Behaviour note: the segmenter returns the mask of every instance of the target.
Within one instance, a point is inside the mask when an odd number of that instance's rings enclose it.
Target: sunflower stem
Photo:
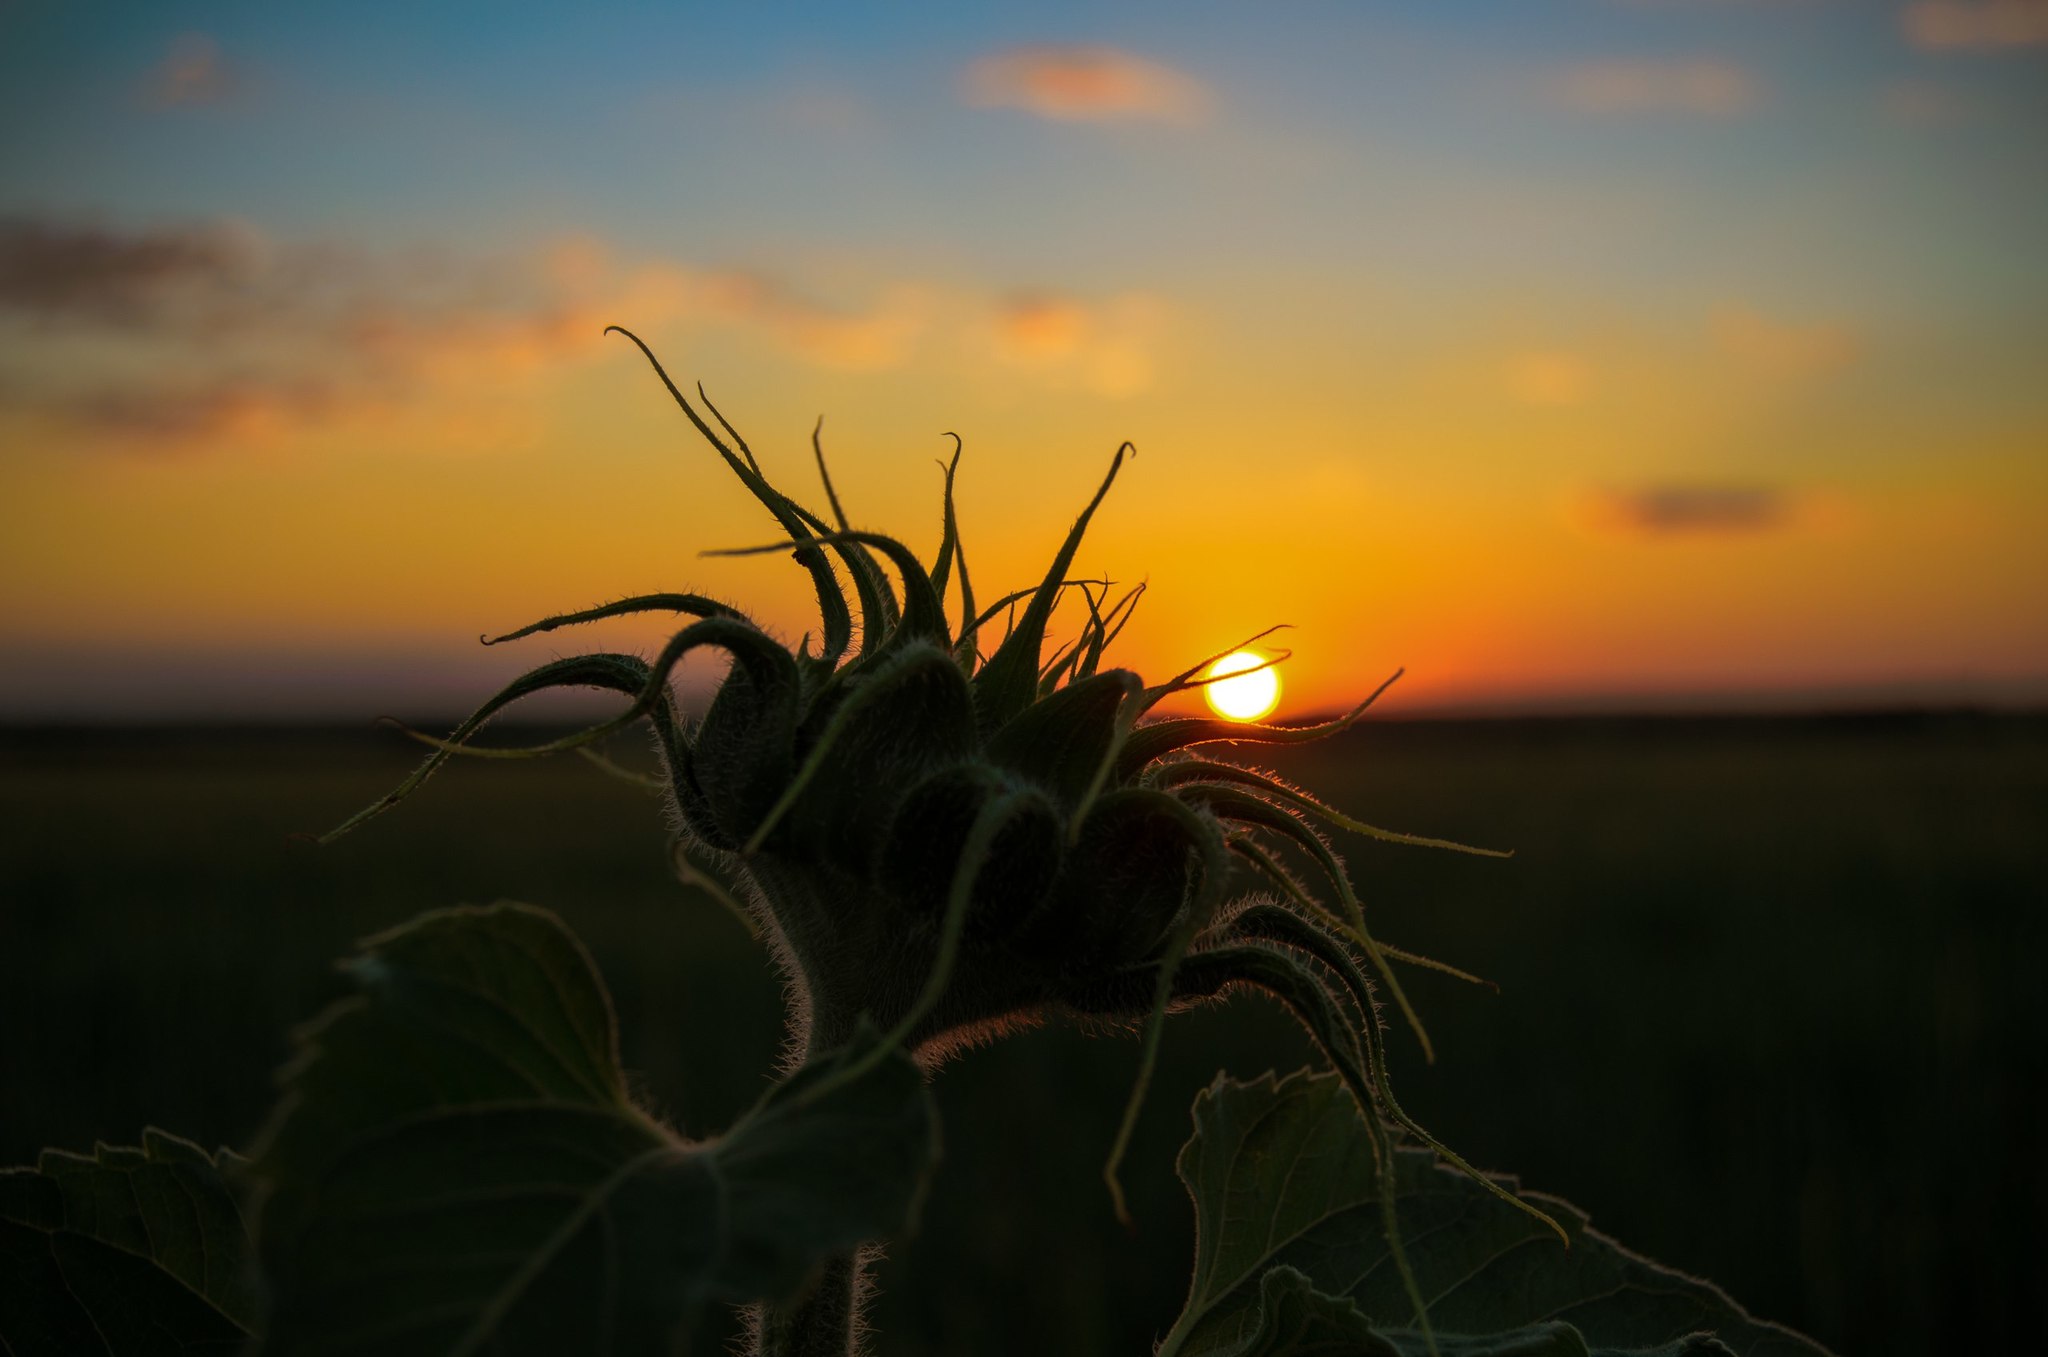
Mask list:
[[[795,1301],[758,1307],[753,1316],[753,1351],[757,1357],[860,1357],[865,1328],[860,1313],[868,1288],[867,1262],[864,1249],[826,1261],[813,1286]]]

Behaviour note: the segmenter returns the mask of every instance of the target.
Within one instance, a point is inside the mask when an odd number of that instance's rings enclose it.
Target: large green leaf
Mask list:
[[[1304,1072],[1243,1083],[1220,1077],[1194,1103],[1195,1132],[1177,1162],[1197,1211],[1197,1249],[1190,1296],[1159,1357],[1305,1357],[1309,1354],[1412,1357],[1429,1350],[1385,1241],[1371,1144],[1352,1096],[1335,1075]],[[1546,1227],[1420,1150],[1397,1149],[1392,1173],[1401,1235],[1443,1357],[1561,1357],[1732,1352],[1743,1357],[1824,1357],[1824,1349],[1792,1331],[1751,1317],[1716,1287],[1644,1260],[1588,1227],[1586,1215],[1562,1200],[1528,1194],[1563,1225],[1573,1241],[1568,1251]]]
[[[18,1357],[71,1357],[76,1354],[238,1353],[252,1329],[256,1307],[248,1235],[225,1172],[237,1163],[225,1151],[217,1158],[184,1140],[151,1128],[139,1148],[98,1146],[91,1158],[47,1149],[36,1167],[0,1171],[0,1350]]]
[[[1285,1265],[1268,1269],[1259,1279],[1256,1311],[1249,1318],[1248,1332],[1227,1349],[1235,1357],[1399,1357],[1398,1350],[1379,1334],[1349,1300],[1318,1292],[1306,1274]]]
[[[270,1305],[266,1353],[649,1354],[682,1351],[695,1322],[709,1304],[792,1296],[826,1259],[902,1228],[915,1211],[936,1152],[936,1119],[917,1068],[901,1053],[876,1051],[873,1033],[779,1084],[722,1139],[687,1144],[630,1102],[619,1071],[611,1005],[586,953],[553,915],[506,904],[433,913],[369,942],[346,968],[362,991],[310,1026],[254,1165],[265,1189],[258,1234]]]

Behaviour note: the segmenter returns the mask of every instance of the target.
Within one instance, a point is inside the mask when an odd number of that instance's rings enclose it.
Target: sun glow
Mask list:
[[[1251,650],[1241,650],[1226,656],[1210,665],[1204,676],[1216,680],[1206,684],[1204,690],[1208,703],[1215,712],[1231,720],[1252,721],[1268,715],[1278,705],[1281,689],[1277,668],[1269,656]]]

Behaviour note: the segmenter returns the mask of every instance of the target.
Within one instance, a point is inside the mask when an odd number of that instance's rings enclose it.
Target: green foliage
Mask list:
[[[1584,1214],[1559,1199],[1538,1197],[1571,1238],[1568,1249],[1540,1223],[1460,1173],[1447,1170],[1426,1149],[1395,1148],[1390,1167],[1379,1162],[1351,1092],[1337,1076],[1303,1072],[1244,1083],[1220,1077],[1194,1103],[1195,1131],[1177,1164],[1197,1212],[1197,1249],[1188,1304],[1160,1348],[1159,1357],[1305,1357],[1338,1353],[1407,1357],[1433,1350],[1447,1357],[1658,1357],[1718,1353],[1750,1357],[1821,1357],[1822,1348],[1785,1329],[1752,1319],[1716,1287],[1650,1263],[1589,1228]],[[1432,1332],[1422,1331],[1381,1224],[1383,1185],[1390,1176],[1417,1286],[1428,1300]]]
[[[230,1178],[240,1162],[224,1150],[214,1157],[187,1141],[151,1128],[139,1148],[98,1146],[90,1157],[47,1149],[36,1167],[0,1171],[0,1349],[15,1357],[239,1352],[253,1328],[257,1306],[249,1242]]]
[[[610,1003],[583,949],[551,914],[520,905],[436,912],[372,940],[346,968],[361,990],[307,1029],[278,1113],[254,1159],[262,1183],[261,1256],[272,1304],[263,1352],[376,1351],[384,1353],[670,1353],[708,1304],[782,1298],[801,1290],[821,1262],[909,1223],[936,1153],[936,1123],[919,1074],[902,1055],[878,1049],[872,1034],[779,1084],[725,1136],[705,1144],[685,1143],[629,1101],[620,1075]]]

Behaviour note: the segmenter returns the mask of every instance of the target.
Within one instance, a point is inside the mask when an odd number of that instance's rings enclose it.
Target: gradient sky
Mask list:
[[[818,501],[807,438],[817,416],[852,518],[933,550],[945,430],[966,439],[959,498],[978,587],[990,594],[1034,580],[1122,439],[1138,447],[1078,566],[1150,588],[1120,658],[1156,676],[1275,622],[1294,623],[1283,717],[1341,703],[1405,664],[1395,708],[2048,700],[2048,5],[2036,0],[1609,0],[1576,4],[967,6],[127,5],[19,0],[0,8],[0,719],[444,713],[575,641],[481,652],[476,634],[629,593],[690,588],[735,600],[792,640],[812,626],[803,574],[778,558],[700,560],[698,550],[769,542],[774,527],[696,438],[611,321],[640,330],[679,377],[701,379],[781,481]],[[592,645],[649,647],[658,630],[594,632]]]

